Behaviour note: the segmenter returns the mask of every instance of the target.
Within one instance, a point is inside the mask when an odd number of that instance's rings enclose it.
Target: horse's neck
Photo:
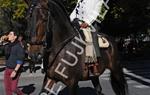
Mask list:
[[[53,0],[49,1],[49,7],[50,11],[49,18],[49,24],[51,25],[48,25],[52,27],[48,28],[52,30],[53,39],[52,40],[52,44],[56,46],[56,45],[60,44],[74,36],[75,32],[70,22],[70,21],[67,16],[66,13],[58,3],[56,0]]]
[[[57,46],[56,47],[59,45],[64,44],[71,40],[74,36],[74,35],[67,34],[66,35],[64,31],[56,33],[53,34],[53,40],[52,38],[53,43],[52,41],[53,46]]]

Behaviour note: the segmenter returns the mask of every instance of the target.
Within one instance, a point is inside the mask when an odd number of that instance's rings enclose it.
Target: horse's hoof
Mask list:
[[[95,94],[100,95],[105,95],[101,92],[98,92]]]

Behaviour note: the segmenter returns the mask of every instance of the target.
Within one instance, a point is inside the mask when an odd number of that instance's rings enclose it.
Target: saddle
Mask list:
[[[99,34],[97,34],[98,38],[99,47],[102,48],[108,48],[110,44],[109,43],[106,37],[103,36]]]

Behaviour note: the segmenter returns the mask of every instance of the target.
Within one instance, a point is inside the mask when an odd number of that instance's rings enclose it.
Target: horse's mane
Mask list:
[[[68,13],[66,10],[67,10],[61,0],[48,0],[50,4],[51,3],[55,3],[53,4],[58,7],[62,10],[64,14],[68,19],[71,24],[70,19]],[[57,9],[56,8],[56,10],[57,10]]]
[[[69,20],[69,16],[66,10],[67,10],[64,5],[62,1],[63,0],[49,0],[52,1],[59,5],[60,8],[64,11],[68,18]]]
[[[51,16],[49,20],[49,24],[54,24],[50,26],[53,26],[50,28],[55,30],[51,30],[55,32],[55,33],[58,32],[59,32],[59,34],[63,35],[61,36],[63,41],[67,39],[66,38],[70,37],[71,36],[75,35],[76,32],[75,31],[72,25],[65,9],[63,5],[63,3],[62,5],[59,1],[55,0],[49,0],[48,4],[49,12],[50,12],[49,16]]]

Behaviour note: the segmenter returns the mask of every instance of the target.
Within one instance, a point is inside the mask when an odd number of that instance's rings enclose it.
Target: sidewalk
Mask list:
[[[41,69],[40,65],[42,64],[36,64],[35,69],[36,67],[36,72],[34,73],[35,72],[31,73],[29,72],[28,63],[27,63],[23,65],[25,66],[24,67],[25,71],[22,72],[21,77],[21,78],[28,77],[36,77],[43,76],[44,78],[44,74],[41,73]],[[3,80],[4,75],[4,71],[5,67],[4,65],[0,65],[0,80]]]

